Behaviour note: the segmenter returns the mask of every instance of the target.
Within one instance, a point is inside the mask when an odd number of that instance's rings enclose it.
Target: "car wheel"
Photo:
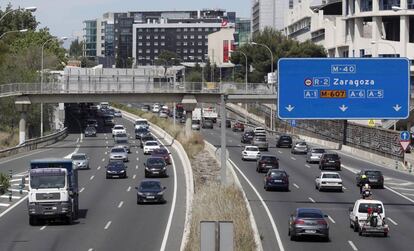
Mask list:
[[[341,171],[341,167],[339,167],[338,166],[337,171]]]
[[[292,241],[296,241],[297,240],[296,236],[295,236],[292,234],[290,234],[290,240]]]
[[[351,219],[349,224],[350,228],[354,229],[353,228],[352,222]]]
[[[388,232],[384,232],[384,237],[387,237],[388,236]]]
[[[358,232],[359,230],[358,223],[356,222],[358,222],[357,218],[353,225],[353,228],[354,232]]]

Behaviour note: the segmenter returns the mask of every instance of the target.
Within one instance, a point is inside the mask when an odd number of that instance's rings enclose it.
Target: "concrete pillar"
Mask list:
[[[401,15],[400,18],[400,43],[399,47],[400,51],[400,57],[407,57],[407,46],[409,42],[409,16],[407,15]],[[413,28],[410,29],[413,29],[414,27]]]
[[[186,116],[185,129],[185,133],[186,137],[189,137],[191,135],[192,131],[191,124],[192,126],[192,111],[186,111]]]
[[[185,95],[182,100],[183,107],[186,112],[186,116],[185,133],[188,138],[191,134],[191,126],[192,116],[192,112],[195,108],[197,104],[197,101],[193,95]]]
[[[221,121],[221,154],[220,159],[221,165],[221,184],[225,186],[227,183],[227,158],[226,139],[226,99],[225,95],[221,95],[220,105]]]
[[[27,112],[25,111],[21,111],[20,113],[19,130],[19,144],[23,144],[26,140],[26,128]]]
[[[380,31],[382,30],[382,18],[378,16],[374,16],[373,18],[372,16],[372,41],[376,41],[377,43],[373,44],[372,46],[373,50],[372,53],[372,57],[378,57],[378,49],[379,43],[378,43],[382,39]],[[386,44],[385,46],[387,46]]]

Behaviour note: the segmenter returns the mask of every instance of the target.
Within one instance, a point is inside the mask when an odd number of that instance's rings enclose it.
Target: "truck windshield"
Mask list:
[[[30,185],[32,189],[52,188],[64,188],[65,186],[65,176],[63,175],[43,176],[44,175],[35,175],[30,177]]]

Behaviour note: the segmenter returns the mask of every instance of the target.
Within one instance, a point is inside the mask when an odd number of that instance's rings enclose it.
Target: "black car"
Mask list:
[[[142,181],[141,180],[140,186],[136,187],[137,191],[137,204],[146,203],[165,203],[166,201],[164,198],[164,192],[166,189],[166,187],[162,187],[161,182],[158,180],[150,179],[146,179]]]
[[[262,172],[266,172],[270,169],[277,169],[279,168],[279,164],[278,160],[279,160],[276,156],[268,155],[263,155],[258,159],[257,164],[256,171],[260,173]]]
[[[254,137],[254,132],[252,131],[248,131],[244,132],[241,139],[241,143],[244,143],[251,144],[252,141]]]
[[[213,127],[213,121],[211,120],[204,120],[202,124],[202,128],[204,129],[206,128],[213,129],[214,125]]]
[[[141,139],[144,135],[149,134],[149,130],[148,129],[143,127],[138,127],[140,128],[135,129],[135,138],[137,139]]]
[[[145,134],[147,135],[143,135],[140,140],[140,147],[143,148],[145,142],[148,141],[155,141],[155,138],[150,134]]]
[[[333,168],[340,172],[341,168],[341,164],[340,157],[335,153],[324,153],[321,157],[319,164],[319,169],[323,170],[327,168]]]
[[[267,191],[271,189],[281,189],[287,191],[289,191],[289,176],[284,170],[274,169],[270,169],[265,176],[264,181],[264,189]]]
[[[356,180],[357,186],[360,186],[361,184],[361,179],[362,175],[366,175],[368,179],[370,187],[378,187],[382,189],[384,188],[384,178],[382,172],[377,170],[369,169],[365,169],[367,170],[361,170],[357,175]]]
[[[106,179],[113,178],[127,178],[127,173],[126,169],[127,167],[124,163],[123,161],[110,161],[106,167]]]
[[[276,147],[286,147],[291,148],[292,146],[292,137],[288,135],[283,135],[279,137],[276,144]]]
[[[96,119],[88,119],[86,122],[87,126],[89,126],[93,127],[98,128],[98,123]]]
[[[323,213],[320,209],[314,208],[297,208],[294,213],[290,215],[289,222],[289,229],[288,233],[291,240],[295,240],[299,237],[312,236],[322,238],[326,241],[329,241],[329,226],[325,218],[329,217]]]
[[[149,157],[144,165],[145,167],[145,177],[153,176],[162,177],[166,177],[168,176],[167,171],[167,164],[164,158],[162,157]]]
[[[86,127],[84,133],[85,137],[96,137],[96,135],[97,131],[96,131],[95,127]]]

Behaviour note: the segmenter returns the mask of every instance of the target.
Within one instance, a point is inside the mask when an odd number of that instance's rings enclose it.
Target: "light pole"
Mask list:
[[[378,44],[385,44],[389,46],[393,49],[394,55],[396,58],[397,56],[396,48],[391,44],[386,42],[378,41],[371,41],[372,46],[373,45]]]
[[[52,37],[44,42],[42,45],[41,50],[41,93],[43,93],[43,81],[44,63],[44,48],[46,44],[47,43],[55,39],[55,37]],[[40,107],[40,123],[40,136],[43,137],[43,102],[41,102]],[[58,40],[59,42],[62,41],[67,40],[67,37],[62,37]]]
[[[28,31],[28,29],[23,29],[19,30],[7,31],[0,36],[0,40],[1,39],[7,34],[14,33],[23,33]]]
[[[231,51],[230,49],[230,53],[237,52],[242,54],[245,58],[245,94],[249,93],[248,92],[248,59],[247,55],[243,52],[239,50],[237,51]],[[245,103],[245,111],[246,109],[245,118],[245,123],[247,126],[247,103]]]
[[[19,9],[13,9],[15,10],[11,10],[7,12],[1,17],[0,16],[0,21],[2,21],[5,17],[6,16],[11,13],[17,11],[21,10]],[[35,12],[37,9],[37,7],[26,7],[22,9],[25,11],[31,12]]]
[[[250,43],[253,45],[257,45],[265,47],[270,53],[271,57],[271,72],[273,78],[274,67],[273,69],[273,54],[271,50],[267,45],[259,43],[253,42]],[[270,129],[273,130],[273,109],[274,108],[270,107]]]

